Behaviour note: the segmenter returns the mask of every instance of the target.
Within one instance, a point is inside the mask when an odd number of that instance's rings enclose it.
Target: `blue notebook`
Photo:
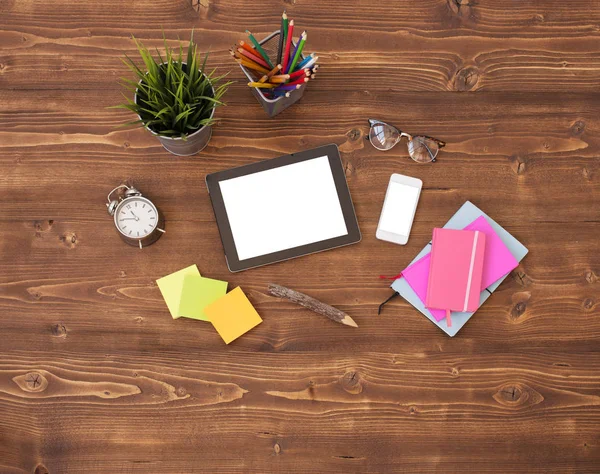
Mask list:
[[[519,263],[529,250],[486,214],[468,200],[446,224],[444,228],[461,230],[479,217],[483,215]],[[466,323],[474,313],[458,312],[452,312],[452,326],[448,328],[445,319],[438,321],[434,318],[403,277],[392,282],[391,288],[397,292],[406,300],[449,336],[453,337]],[[508,275],[505,275],[482,291],[480,295],[480,307],[498,287]],[[431,245],[427,244],[408,266],[423,257],[431,251]]]

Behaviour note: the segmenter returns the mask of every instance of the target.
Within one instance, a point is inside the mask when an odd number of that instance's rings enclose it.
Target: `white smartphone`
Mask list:
[[[391,242],[402,245],[406,244],[408,240],[422,187],[422,180],[398,174],[392,174],[387,190],[383,206],[376,233],[378,239]]]

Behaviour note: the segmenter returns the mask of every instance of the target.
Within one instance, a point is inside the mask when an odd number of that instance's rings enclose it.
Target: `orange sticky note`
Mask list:
[[[262,320],[240,287],[237,287],[214,302],[204,308],[204,313],[215,328],[227,345],[262,322]]]

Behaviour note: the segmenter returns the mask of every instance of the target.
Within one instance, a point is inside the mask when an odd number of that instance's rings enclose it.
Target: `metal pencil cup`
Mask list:
[[[289,97],[282,96],[272,99],[266,97],[263,92],[263,89],[255,88],[251,88],[253,94],[265,110],[269,117],[273,117],[280,113],[298,101],[302,96],[306,87],[306,83],[297,90],[292,92]],[[270,58],[277,58],[280,30],[277,30],[259,42]],[[240,64],[241,69],[245,74],[250,82],[254,82],[259,78],[258,74],[253,71],[246,68]],[[295,44],[292,39],[292,44],[295,48]],[[302,59],[305,57],[302,54]]]

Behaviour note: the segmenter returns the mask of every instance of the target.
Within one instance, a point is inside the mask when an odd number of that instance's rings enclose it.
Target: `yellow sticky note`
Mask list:
[[[208,319],[204,313],[204,308],[218,299],[226,295],[228,282],[203,277],[194,274],[192,275],[185,275],[183,281],[182,292],[177,313],[179,316],[208,321]]]
[[[262,320],[240,287],[236,288],[203,309],[203,311],[227,345],[237,338],[250,330],[262,322]]]
[[[159,279],[156,281],[173,319],[179,318],[178,311],[182,292],[183,280],[186,275],[194,275],[201,276],[196,264],[188,267]]]

